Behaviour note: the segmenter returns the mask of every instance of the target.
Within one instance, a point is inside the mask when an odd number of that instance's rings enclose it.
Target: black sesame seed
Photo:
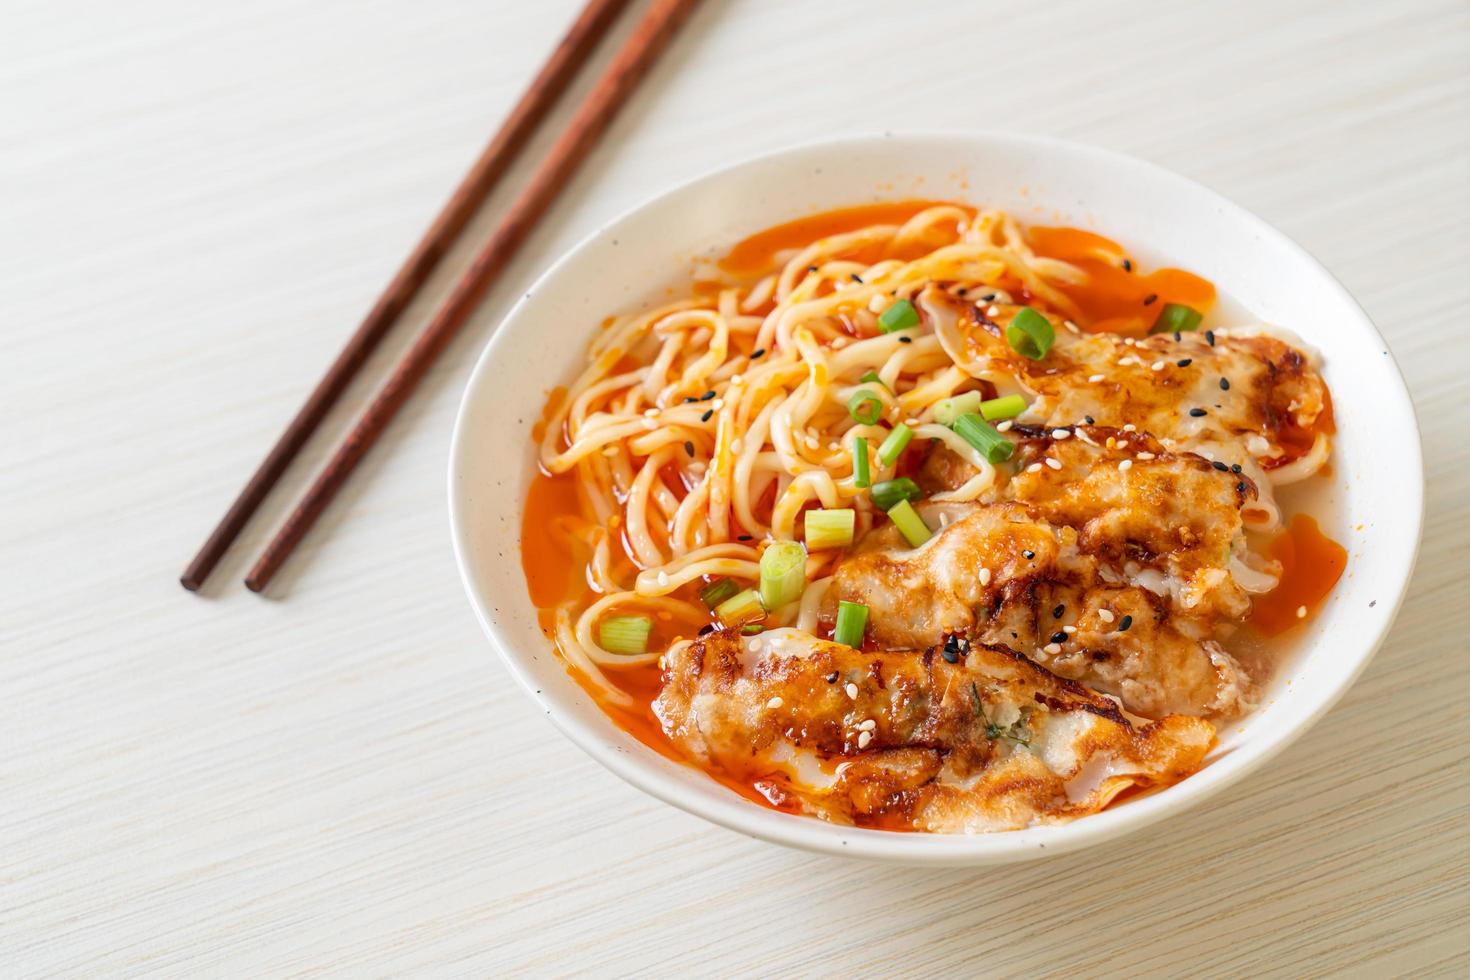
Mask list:
[[[905,335],[898,338],[899,342],[902,343],[908,344],[913,342],[913,338]]]
[[[706,624],[699,629],[698,634],[702,636],[714,631],[715,627],[714,624]]]
[[[708,401],[716,397],[716,392],[713,390],[709,390],[699,397],[701,401]]]
[[[1089,415],[1085,415],[1084,419],[1087,424],[1091,425],[1095,424],[1095,419]]]
[[[957,295],[962,296],[966,295],[967,291],[967,287],[959,287],[955,290]]]
[[[1065,609],[1064,604],[1059,604],[1053,609],[1052,614],[1055,619],[1059,619],[1064,615]]]
[[[1222,472],[1226,472],[1230,469],[1225,463],[1217,460],[1212,462],[1212,466],[1217,470]]]
[[[1232,473],[1239,474],[1242,472],[1242,468],[1241,464],[1235,463],[1237,464],[1232,464],[1230,468]]]
[[[996,293],[989,293],[979,298],[984,302],[989,302],[993,301],[996,297]]]
[[[1064,631],[1058,631],[1050,636],[1050,642],[1059,644],[1067,642],[1068,636]]]
[[[698,401],[699,399],[692,396],[688,396],[683,399],[683,403],[693,403]]]
[[[1147,306],[1152,304],[1157,301],[1158,297],[1157,293],[1149,293],[1143,300],[1143,305]]]
[[[1215,346],[1215,336],[1213,330],[1205,330],[1205,336],[1210,347]]]
[[[692,441],[688,441],[686,440],[683,445],[688,456],[693,457],[695,454],[695,450]]]
[[[701,417],[701,422],[708,422],[714,413],[714,409],[709,409],[704,412]]]
[[[957,664],[959,659],[957,651],[953,651],[946,647],[941,651],[941,655],[946,662],[952,664]]]
[[[1122,267],[1124,271],[1131,272],[1133,268],[1132,264],[1130,259],[1125,258],[1122,263]]]
[[[1192,417],[1203,417],[1208,414],[1206,409],[1200,408],[1194,408],[1189,411],[1189,415]]]
[[[737,541],[746,542],[753,540],[753,536],[746,534],[742,534],[737,537]]]
[[[1185,367],[1189,366],[1192,362],[1192,358],[1183,358],[1176,362],[1177,366],[1181,367]]]
[[[1236,487],[1236,491],[1242,493],[1246,491],[1247,487],[1246,483],[1242,481],[1237,483]]]
[[[808,271],[814,273],[819,271],[819,267],[815,265],[808,265]]]
[[[1132,626],[1133,618],[1129,615],[1125,615],[1119,622],[1117,628],[1119,632],[1127,631]]]
[[[958,652],[958,643],[959,637],[955,634],[945,634],[943,646],[946,651]]]
[[[862,278],[856,273],[851,273],[850,276],[853,281],[861,285],[863,282]]]
[[[1028,550],[1023,550],[1022,554],[1026,559],[1031,560],[1035,558],[1035,552],[1031,550],[1027,549]]]
[[[1175,331],[1173,334],[1173,338],[1176,343],[1182,341],[1182,333],[1179,331]]]
[[[836,683],[839,677],[839,672],[833,671],[827,675],[825,679],[828,684]]]
[[[762,348],[754,351],[750,356],[750,360],[756,360],[762,357],[766,354],[766,349]]]

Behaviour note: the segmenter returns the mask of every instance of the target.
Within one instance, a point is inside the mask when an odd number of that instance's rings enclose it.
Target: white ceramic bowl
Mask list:
[[[1361,672],[1389,628],[1409,579],[1419,540],[1423,482],[1417,425],[1405,385],[1379,333],[1347,292],[1310,255],[1267,224],[1198,184],[1133,158],[1060,141],[994,134],[863,137],[804,146],[736,164],[660,195],[595,232],[547,271],[502,322],[473,370],[455,428],[448,477],[454,547],[471,604],[507,668],[559,728],[608,769],[652,795],[719,824],[770,841],[817,851],[920,864],[996,864],[1071,850],[1131,831],[1206,799],[1270,759],[1326,712]],[[902,834],[850,828],[764,809],[734,795],[699,771],[667,760],[616,728],[571,679],[538,627],[519,561],[519,525],[526,491],[535,469],[531,427],[550,388],[569,382],[583,362],[586,345],[603,317],[664,300],[666,287],[687,284],[691,257],[719,252],[753,231],[818,210],[864,202],[922,196],[963,200],[1003,208],[1023,221],[1094,228],[1120,241],[1146,263],[1168,262],[1201,273],[1260,319],[1287,327],[1322,351],[1337,418],[1330,533],[1351,552],[1347,571],[1294,657],[1281,667],[1258,712],[1224,732],[1206,767],[1178,785],[1067,824],[977,836]]]

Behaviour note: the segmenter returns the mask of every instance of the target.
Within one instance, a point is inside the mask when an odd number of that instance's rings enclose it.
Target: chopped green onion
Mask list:
[[[901,454],[912,438],[913,432],[907,424],[899,423],[881,444],[878,450],[878,456],[885,465],[892,466]]]
[[[876,383],[882,385],[883,383],[881,378],[875,370],[870,369],[859,378],[860,383]]]
[[[853,541],[855,525],[855,510],[850,508],[844,509],[817,509],[805,511],[805,538],[807,547],[812,550],[847,547]]]
[[[1007,342],[1012,349],[1028,359],[1039,360],[1043,358],[1055,342],[1055,333],[1050,323],[1043,315],[1028,307],[1022,307],[1014,316],[1006,329]]]
[[[753,623],[742,626],[740,632],[744,635],[755,635],[761,633],[764,629],[763,625],[756,623]]]
[[[799,598],[806,584],[805,568],[806,554],[801,544],[794,542],[780,542],[768,546],[762,554],[760,561],[760,599],[765,610],[774,611]]]
[[[898,299],[885,310],[878,318],[878,323],[882,332],[887,333],[909,328],[920,323],[918,314],[910,302],[905,299]]]
[[[871,495],[874,505],[882,510],[887,511],[899,502],[919,499],[923,495],[914,481],[908,478],[898,478],[890,480],[882,481],[872,486]]]
[[[834,642],[854,648],[861,648],[863,642],[869,611],[866,605],[843,600],[839,602],[833,638]]]
[[[943,425],[952,425],[960,415],[978,412],[982,403],[982,397],[980,391],[972,391],[942,399],[934,404],[934,420]]]
[[[978,415],[968,414],[960,417],[953,426],[954,431],[974,447],[992,463],[999,463],[1009,459],[1015,451],[1015,445],[1004,437]]]
[[[747,589],[720,604],[715,611],[718,618],[727,627],[732,627],[763,618],[765,611],[758,593],[752,589]]]
[[[979,403],[979,413],[985,421],[992,421],[1013,418],[1024,412],[1027,406],[1025,401],[1020,395],[1011,395],[989,400]]]
[[[653,618],[647,615],[618,615],[605,618],[599,626],[598,642],[602,647],[612,653],[634,655],[646,653],[648,641],[653,627]]]
[[[860,424],[869,425],[875,424],[881,417],[883,412],[883,400],[871,390],[859,389],[848,399],[847,408],[851,417]]]
[[[1161,310],[1150,333],[1155,334],[1195,331],[1203,318],[1201,313],[1184,304],[1166,303]]]
[[[912,547],[919,547],[931,538],[932,533],[921,517],[907,500],[903,500],[887,511],[888,515],[900,532]]]
[[[853,459],[853,483],[856,488],[866,488],[870,486],[870,476],[868,452],[868,443],[866,437],[856,437],[852,451]]]
[[[713,609],[740,591],[738,585],[732,580],[728,578],[721,578],[702,589],[699,594],[700,599],[708,608]]]

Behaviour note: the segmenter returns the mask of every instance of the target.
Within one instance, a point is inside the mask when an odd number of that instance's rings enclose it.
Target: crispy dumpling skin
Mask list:
[[[838,822],[948,833],[1003,830],[1065,820],[1100,810],[1124,789],[1169,785],[1196,771],[1213,742],[1215,729],[1206,720],[1175,715],[1134,726],[1112,701],[1055,675],[1009,649],[975,645],[962,650],[917,651],[865,652],[782,628],[749,637],[727,630],[678,645],[669,652],[664,685],[654,709],[670,739],[696,759],[756,784],[776,805]]]
[[[1022,431],[1014,476],[999,490],[999,502],[943,510],[947,524],[923,547],[913,550],[888,529],[872,534],[861,549],[837,565],[827,599],[829,610],[840,599],[868,605],[872,635],[881,646],[922,649],[953,633],[1019,650],[1052,671],[1121,698],[1129,710],[1151,718],[1176,713],[1230,716],[1249,708],[1254,691],[1248,674],[1218,644],[1249,610],[1249,598],[1232,575],[1232,559],[1245,548],[1239,508],[1253,495],[1253,484],[1194,455],[1170,453],[1148,436],[1095,425]]]

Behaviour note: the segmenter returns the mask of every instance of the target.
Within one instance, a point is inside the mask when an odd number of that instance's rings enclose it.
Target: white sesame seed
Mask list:
[[[1033,463],[1026,468],[1026,472],[1031,473],[1039,472],[1042,468],[1042,463]]]
[[[731,376],[730,383],[733,385],[739,385],[743,383],[743,375],[738,373]]]
[[[869,731],[862,731],[858,737],[857,744],[859,749],[866,748],[873,738],[873,734]]]
[[[850,682],[845,685],[845,692],[850,699],[857,699],[859,693],[857,685]]]
[[[1062,631],[1069,635],[1074,635],[1077,631],[1077,627],[1072,625],[1062,626]]]
[[[868,309],[874,313],[882,313],[886,308],[888,304],[888,299],[886,295],[880,293],[875,295],[869,300]]]
[[[873,719],[866,719],[857,726],[860,731],[871,731],[875,730],[877,722]]]
[[[1052,430],[1051,435],[1054,440],[1064,440],[1070,436],[1071,434],[1070,430],[1059,428]]]
[[[1122,427],[1122,431],[1131,433],[1136,431],[1136,425],[1129,423],[1131,424],[1126,424]]]
[[[987,310],[987,316],[992,317],[998,315],[999,311],[997,305],[990,305]]]
[[[1063,320],[1064,326],[1068,331],[1074,334],[1080,335],[1081,331],[1076,324],[1069,320]]]
[[[1144,451],[1136,454],[1136,458],[1140,460],[1147,461],[1152,460],[1156,458],[1155,453]]]
[[[1091,383],[1098,383],[1105,380],[1105,375],[1100,373],[1091,375],[1087,380]]]
[[[660,570],[657,574],[656,579],[660,587],[667,587],[669,583],[669,577],[666,572]]]
[[[905,420],[904,424],[905,424],[911,427],[916,426],[920,424],[919,420],[915,418],[910,418]]]
[[[616,445],[610,445],[603,450],[603,455],[609,457],[613,457],[617,456],[620,450]]]
[[[723,398],[717,398],[712,401],[711,406],[714,410],[721,410],[724,406],[724,402]]]
[[[830,345],[832,349],[837,350],[843,349],[849,343],[846,337],[837,337],[832,341]]]
[[[779,696],[773,696],[766,704],[766,709],[773,710],[780,708],[784,703],[783,699]]]
[[[731,441],[731,452],[738,454],[742,451],[743,442],[739,437]]]
[[[834,441],[828,443],[828,450],[834,452],[840,450],[841,446],[840,443]]]
[[[659,410],[656,408],[648,408],[643,413],[645,417],[652,418],[656,418],[659,414]]]
[[[979,581],[982,586],[988,586],[992,579],[992,571],[986,567],[981,567],[978,572],[978,577]]]
[[[1046,465],[1055,471],[1060,471],[1062,467],[1061,463],[1053,457],[1047,457],[1045,461]]]
[[[1167,362],[1163,360],[1157,360],[1151,366],[1151,370],[1155,372],[1162,371],[1167,366]]]
[[[1297,618],[1305,618],[1307,614],[1307,607],[1303,605],[1298,607],[1296,614]]]
[[[1118,467],[1120,471],[1125,471],[1131,468],[1133,464],[1133,461],[1129,459],[1125,459],[1119,463]]]
[[[1110,611],[1106,609],[1099,609],[1097,615],[1104,623],[1112,623],[1114,620],[1114,614]]]
[[[1049,643],[1042,649],[1048,654],[1055,655],[1060,653],[1062,648],[1059,643]]]
[[[997,431],[1002,432],[1006,432],[1010,431],[1013,425],[1012,420],[1004,420],[996,426]]]

